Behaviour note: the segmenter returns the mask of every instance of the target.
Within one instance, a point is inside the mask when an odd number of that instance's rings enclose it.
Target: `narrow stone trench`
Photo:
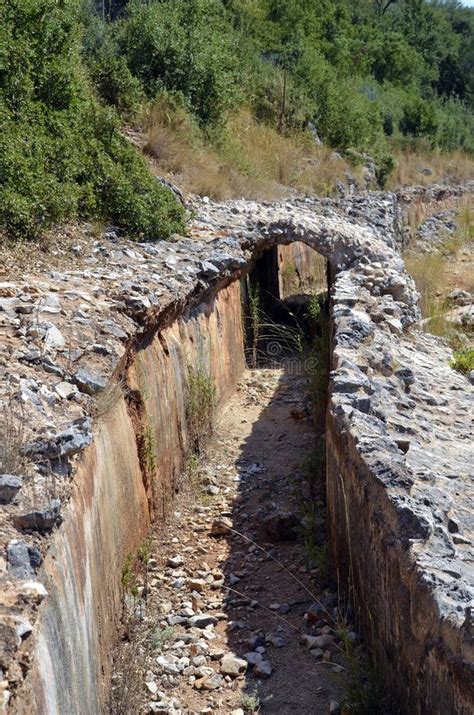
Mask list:
[[[294,359],[285,367],[249,370],[219,417],[206,461],[192,474],[191,483],[178,498],[171,519],[154,532],[147,558],[148,565],[137,581],[140,601],[128,596],[130,620],[116,658],[111,713],[162,713],[293,713],[308,714],[336,712],[343,696],[344,661],[337,629],[337,594],[328,588],[325,571],[324,474],[309,470],[316,443],[306,379]],[[350,627],[346,632],[352,641],[359,640]]]

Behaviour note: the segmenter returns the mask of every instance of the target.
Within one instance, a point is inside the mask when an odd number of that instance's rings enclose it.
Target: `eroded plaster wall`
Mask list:
[[[219,403],[233,390],[244,369],[244,360],[239,281],[236,281],[140,346],[130,363],[126,386],[106,415],[100,419],[93,442],[84,452],[75,476],[73,492],[64,516],[64,522],[55,536],[40,576],[49,594],[40,608],[29,656],[31,667],[27,678],[9,713],[52,715],[75,713],[97,715],[104,704],[110,679],[111,658],[122,608],[121,574],[126,555],[135,553],[147,535],[151,514],[163,517],[183,467],[187,446],[185,396],[188,366],[199,366],[213,377]],[[137,445],[144,429],[152,429],[156,468],[153,474],[144,474]],[[141,403],[140,415],[134,408],[134,398]]]

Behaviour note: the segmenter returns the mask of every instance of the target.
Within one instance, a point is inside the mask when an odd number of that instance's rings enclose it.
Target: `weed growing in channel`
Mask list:
[[[186,419],[191,448],[191,454],[201,455],[206,447],[213,430],[213,423],[216,404],[216,389],[213,379],[202,367],[194,368],[190,367],[188,371],[188,387],[185,401]]]
[[[134,599],[138,598],[138,589],[137,578],[134,569],[134,558],[132,554],[127,554],[122,570],[121,581],[125,599],[129,594]]]
[[[311,329],[312,339],[307,357],[303,362],[308,379],[313,399],[313,409],[315,429],[318,434],[323,434],[325,430],[325,419],[327,399],[328,383],[329,337],[329,321],[325,304],[326,297],[312,296],[309,303],[306,316]]]
[[[148,473],[152,473],[156,470],[157,462],[156,452],[157,448],[156,437],[153,428],[148,424],[143,431],[142,437],[143,451],[146,469]]]
[[[371,662],[365,649],[354,640],[345,620],[341,620],[336,627],[336,633],[341,643],[340,648],[344,663],[344,672],[338,677],[344,692],[342,712],[354,715],[381,715],[384,711],[384,695],[383,682],[377,670]]]
[[[302,523],[299,530],[304,546],[308,567],[317,571],[319,579],[324,582],[328,576],[329,564],[329,547],[326,538],[326,526],[325,519],[320,509],[312,501],[307,501],[301,506],[302,518]]]
[[[158,627],[151,633],[149,640],[150,648],[154,651],[160,653],[163,651],[165,645],[169,642],[175,638],[176,629],[172,627],[166,627],[162,628]]]
[[[249,288],[249,306],[250,328],[250,343],[251,367],[255,369],[257,365],[258,350],[262,321],[262,313],[260,293],[258,286]]]

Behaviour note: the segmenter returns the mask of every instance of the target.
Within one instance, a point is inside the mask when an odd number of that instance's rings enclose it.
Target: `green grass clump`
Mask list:
[[[343,657],[345,670],[338,679],[344,691],[342,699],[343,703],[342,712],[354,715],[382,715],[385,711],[385,702],[383,681],[379,672],[370,659],[363,646],[354,644],[350,639],[347,624],[342,621],[335,630],[341,642],[341,653]]]
[[[450,363],[452,368],[461,373],[466,375],[474,370],[474,349],[469,348],[461,351],[455,352],[453,358]]]
[[[101,105],[91,87],[80,53],[81,27],[79,20],[80,0],[6,0],[0,7],[0,230],[15,239],[34,239],[46,229],[71,218],[100,218],[113,223],[133,236],[149,239],[167,238],[174,232],[184,230],[183,210],[172,194],[155,180],[134,148],[120,133],[118,117],[114,109]]]
[[[189,368],[188,375],[188,388],[185,403],[187,427],[191,446],[191,454],[197,455],[201,455],[208,442],[213,430],[213,422],[216,404],[216,389],[213,378],[202,368]]]

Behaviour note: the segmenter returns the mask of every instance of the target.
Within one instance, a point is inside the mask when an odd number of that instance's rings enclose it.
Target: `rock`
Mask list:
[[[111,335],[121,340],[126,340],[128,336],[126,332],[116,323],[111,320],[106,320],[101,325],[101,329],[103,333]]]
[[[178,577],[171,585],[173,589],[179,589],[183,588],[186,584],[186,579],[183,577]]]
[[[43,559],[41,552],[37,547],[33,546],[28,546],[28,550],[30,561],[31,566],[35,569],[39,568],[41,566]]]
[[[194,591],[201,593],[205,590],[205,581],[202,579],[189,579],[188,581],[188,585],[191,590]]]
[[[230,533],[233,526],[233,522],[229,517],[219,516],[213,523],[211,529],[211,534],[214,536],[218,536],[225,535]]]
[[[188,623],[188,617],[177,615],[170,615],[167,617],[167,621],[170,626],[182,625]]]
[[[106,386],[106,379],[100,373],[91,371],[85,368],[81,368],[75,372],[72,379],[77,386],[82,392],[91,396],[96,394],[103,390]]]
[[[158,691],[158,687],[155,681],[148,681],[144,684],[148,690],[152,695],[156,695]]]
[[[210,625],[215,625],[219,622],[217,618],[209,614],[198,614],[193,616],[188,619],[188,625],[195,628],[204,629]]]
[[[468,305],[474,302],[473,296],[467,291],[460,289],[455,289],[449,293],[447,297],[448,301],[457,305],[462,305],[460,306]]]
[[[285,646],[285,640],[281,635],[275,634],[269,634],[266,639],[266,642],[272,646],[277,648],[281,648]],[[278,609],[281,614],[282,609],[281,605],[279,609]],[[288,611],[283,611],[286,612]]]
[[[65,381],[56,384],[54,388],[55,391],[61,399],[69,399],[78,393],[78,389],[76,385],[70,383]]]
[[[22,639],[32,631],[33,627],[30,621],[26,618],[20,615],[14,615],[13,618],[15,626],[15,631],[18,637]]]
[[[247,641],[251,649],[255,650],[260,647],[264,647],[266,642],[265,634],[262,630],[260,632],[252,634]]]
[[[328,634],[323,634],[325,635],[316,636],[313,641],[314,645],[310,647],[314,647],[321,648],[323,649],[330,645],[334,640],[334,637]]]
[[[58,328],[52,325],[46,332],[44,340],[46,346],[56,349],[65,347],[66,341],[64,337]]]
[[[254,666],[253,671],[254,675],[258,678],[265,679],[271,675],[273,671],[271,664],[267,661],[261,661]]]
[[[221,662],[220,669],[224,675],[228,675],[234,678],[245,673],[247,669],[247,661],[243,659],[238,657],[234,653],[229,653],[224,656]]]
[[[34,568],[40,565],[41,561],[41,555],[36,547],[28,547],[25,541],[15,539],[10,541],[7,548],[8,568],[8,572],[16,578],[27,579],[35,575]]]
[[[314,603],[309,608],[305,615],[308,624],[313,624],[322,621],[326,620],[328,616],[328,612],[326,608],[322,604],[318,603]]]
[[[303,402],[299,404],[294,406],[290,410],[290,414],[292,418],[298,421],[305,419],[310,416],[309,415],[306,409],[306,406]]]
[[[169,558],[167,562],[167,565],[174,569],[178,568],[184,564],[184,560],[180,555],[176,555],[176,556]]]
[[[223,676],[217,673],[213,673],[212,675],[207,675],[195,681],[194,686],[196,689],[201,690],[201,689],[211,691],[221,687],[224,681]]]
[[[91,421],[88,419],[81,420],[81,419],[74,423],[69,429],[59,434],[56,440],[59,450],[58,456],[71,456],[82,450],[92,442]]]
[[[300,520],[297,514],[293,512],[285,510],[281,510],[264,518],[263,525],[267,536],[269,540],[274,542],[283,541],[292,541],[296,540],[298,534],[297,530],[300,525]]]
[[[317,647],[316,640],[316,638],[318,637],[307,634],[303,634],[300,638],[300,644],[308,648],[309,649]]]
[[[43,457],[50,459],[61,457],[69,457],[81,451],[92,441],[91,422],[90,418],[81,418],[74,421],[70,427],[51,440],[40,440],[28,443],[23,447],[22,452],[25,456],[34,457],[34,458]]]
[[[330,706],[329,711],[331,715],[338,715],[341,711],[341,707],[339,703],[337,701],[331,700],[330,702]]]
[[[245,715],[244,710],[240,708],[234,709],[236,710],[231,711],[230,715]]]
[[[14,515],[13,522],[16,528],[28,530],[34,530],[42,532],[47,532],[52,530],[55,525],[59,524],[62,520],[60,513],[61,504],[59,499],[53,499],[49,505],[40,510],[29,512],[22,514]]]
[[[414,372],[411,368],[407,367],[400,368],[395,370],[394,374],[408,387],[415,383],[415,377]]]
[[[249,652],[244,655],[244,657],[248,664],[252,666],[256,665],[258,663],[262,662],[263,658],[262,654],[261,654],[257,652]]]
[[[39,582],[35,581],[29,581],[22,583],[19,589],[22,594],[29,598],[36,603],[40,603],[47,595],[47,591],[43,584]]]
[[[0,504],[5,505],[11,503],[22,486],[23,481],[23,477],[18,475],[4,474],[0,474]]]

